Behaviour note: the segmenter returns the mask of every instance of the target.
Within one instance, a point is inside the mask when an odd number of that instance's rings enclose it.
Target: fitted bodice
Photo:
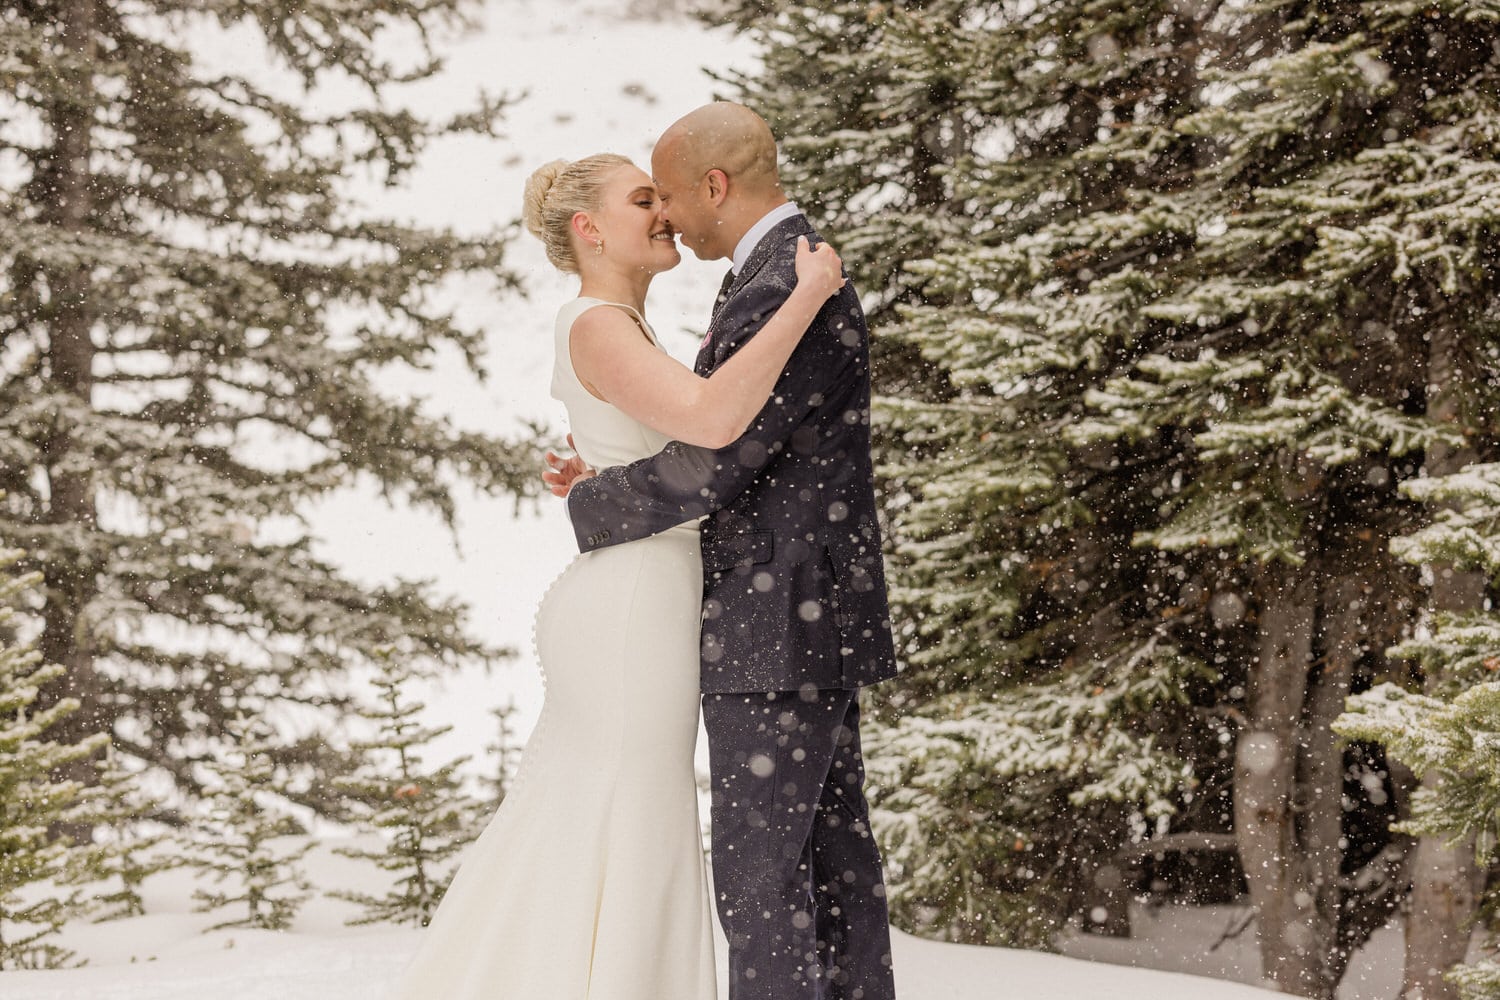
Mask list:
[[[658,453],[670,439],[590,393],[577,376],[571,361],[570,335],[573,324],[585,312],[594,307],[619,309],[639,322],[657,348],[661,346],[649,324],[632,308],[600,299],[581,296],[564,304],[558,312],[555,329],[555,355],[551,395],[565,406],[575,448],[584,461],[596,469],[627,464]],[[697,531],[697,521],[679,527]]]

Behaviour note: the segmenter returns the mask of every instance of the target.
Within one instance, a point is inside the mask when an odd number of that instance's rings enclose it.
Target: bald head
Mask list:
[[[731,258],[739,241],[764,215],[786,202],[777,171],[777,149],[770,128],[760,116],[741,104],[721,102],[698,108],[671,125],[657,143],[652,155],[652,169],[661,205],[662,218],[679,234],[683,243],[702,259]]]
[[[747,106],[730,102],[717,102],[696,109],[670,126],[662,136],[657,147],[658,153],[679,168],[686,176],[699,177],[713,169],[721,170],[742,194],[757,197],[780,193],[776,143],[767,123]]]

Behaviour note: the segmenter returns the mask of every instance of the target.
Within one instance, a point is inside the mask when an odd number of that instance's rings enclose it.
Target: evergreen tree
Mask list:
[[[67,672],[43,694],[43,705],[74,697],[82,706],[61,722],[63,743],[112,729],[117,748],[197,795],[207,777],[197,763],[229,744],[233,716],[293,704],[319,711],[326,735],[349,706],[347,675],[379,646],[403,636],[409,658],[432,666],[500,655],[467,632],[465,609],[412,582],[376,587],[357,583],[317,556],[301,515],[310,501],[357,482],[453,522],[456,489],[519,494],[534,487],[532,447],[466,431],[380,386],[386,372],[427,368],[439,353],[459,355],[481,377],[481,335],[457,322],[439,294],[442,282],[469,275],[513,287],[500,259],[509,232],[467,236],[369,217],[344,194],[357,179],[398,183],[432,138],[456,132],[489,133],[503,102],[487,98],[447,122],[425,123],[394,101],[399,86],[437,71],[430,33],[457,24],[471,0],[254,0],[203,7],[170,0],[40,0],[10,6],[3,16],[6,147],[14,164],[0,188],[0,335],[8,362],[0,370],[0,525],[44,575],[41,652]],[[346,772],[351,763],[323,733],[267,750],[278,764],[320,777]],[[231,33],[243,56],[234,67],[193,58],[193,45]],[[295,91],[351,85],[356,98],[340,110],[312,109]],[[324,780],[304,783],[301,804],[333,811],[339,799]],[[412,45],[376,45],[396,33]]]
[[[203,802],[207,813],[197,826],[192,863],[217,888],[201,887],[194,892],[198,913],[243,906],[243,914],[217,923],[208,930],[237,927],[273,930],[286,930],[313,889],[298,863],[314,846],[311,840],[289,845],[288,839],[306,833],[305,828],[278,805],[277,800],[287,798],[285,770],[277,763],[273,753],[282,739],[263,719],[236,718],[228,731],[236,743],[205,766],[213,781]]]
[[[455,857],[477,833],[475,804],[464,794],[458,769],[468,760],[462,757],[434,769],[424,765],[421,750],[453,727],[424,727],[419,720],[424,704],[408,698],[406,690],[419,675],[391,650],[380,654],[374,684],[378,692],[377,706],[361,713],[377,727],[373,738],[357,745],[372,761],[338,784],[358,803],[358,823],[389,838],[383,851],[339,847],[337,854],[372,861],[383,870],[397,875],[393,889],[380,896],[358,893],[335,894],[363,906],[363,913],[348,922],[355,925],[382,921],[428,925],[453,875]]]
[[[81,859],[76,879],[89,884],[89,902],[97,922],[139,916],[146,912],[140,889],[149,876],[183,865],[182,857],[170,849],[171,838],[163,833],[149,830],[157,807],[142,796],[140,771],[126,768],[113,748],[107,748],[97,785],[87,790],[79,810],[79,820],[92,830],[92,843],[79,852]]]
[[[1116,94],[1180,69],[1169,47],[1140,41],[1128,64],[1109,73],[1089,56],[1090,37],[1120,32],[1117,52],[1173,14],[1162,3],[1102,16],[1102,29],[1075,5],[1044,5],[1028,20],[1007,4],[934,0],[910,3],[748,3],[735,6],[761,42],[766,72],[741,82],[741,97],[768,117],[782,139],[788,188],[827,228],[874,308],[878,446],[886,499],[893,610],[908,667],[900,680],[879,689],[872,749],[872,796],[890,867],[893,912],[907,926],[974,941],[1045,944],[1073,914],[1109,903],[1107,925],[1120,926],[1125,874],[1113,854],[1123,843],[1149,835],[1186,805],[1199,826],[1222,829],[1224,719],[1195,713],[1220,669],[1193,634],[1207,616],[1205,587],[1157,556],[1119,541],[1150,488],[1096,461],[1057,484],[1070,458],[1050,435],[1076,404],[1074,386],[1040,382],[1023,398],[1025,369],[973,388],[978,375],[962,363],[991,347],[954,343],[951,355],[931,348],[895,320],[905,314],[953,317],[953,334],[988,341],[991,330],[968,326],[972,290],[907,264],[952,246],[1033,230],[1070,198],[1085,206],[1109,197],[1108,171],[1077,156],[1092,142]],[[1198,604],[1157,597],[1156,573]],[[1071,749],[1074,739],[1115,751],[1090,757]]]
[[[923,808],[937,808],[970,840],[959,868],[937,863],[925,833],[893,849],[893,904],[950,896],[979,878],[991,897],[953,901],[966,922],[1025,928],[1026,909],[1089,882],[1089,863],[1067,838],[1104,845],[1166,829],[1234,833],[1259,929],[1266,977],[1290,993],[1330,997],[1353,950],[1397,905],[1408,881],[1373,800],[1346,773],[1386,774],[1379,748],[1340,746],[1329,727],[1350,690],[1403,670],[1383,649],[1409,635],[1420,609],[1473,600],[1466,588],[1430,588],[1386,546],[1421,516],[1395,489],[1425,466],[1442,471],[1492,442],[1497,164],[1496,9],[1490,4],[1266,0],[1254,4],[1159,2],[933,3],[740,4],[747,22],[764,25],[772,73],[792,59],[831,68],[828,85],[806,93],[767,77],[748,99],[780,90],[798,107],[855,94],[871,116],[832,121],[776,110],[783,132],[820,127],[830,147],[829,196],[861,217],[933,177],[943,188],[920,203],[941,246],[907,260],[895,239],[831,236],[850,259],[905,266],[893,321],[875,331],[917,349],[939,388],[912,388],[926,373],[879,371],[888,494],[894,610],[909,639],[906,674],[884,694],[881,718],[903,755],[925,754]],[[1075,797],[1067,758],[1030,751],[1064,745],[1081,676],[1137,677],[1179,668],[1179,706],[1108,698],[1091,721],[1118,741],[1155,733],[1154,746],[1194,766],[1122,803],[1111,827]],[[926,99],[952,110],[951,156],[922,174],[884,151],[879,109],[898,121]],[[886,829],[913,828],[914,806],[877,786]],[[974,762],[1001,776],[1027,775],[975,800]],[[1102,759],[1103,787],[1128,788],[1133,759]],[[962,766],[1009,728],[1034,738]],[[1026,852],[989,828],[1039,834]],[[1434,964],[1429,943],[1412,941],[1409,966]],[[886,83],[867,93],[842,84],[877,71]],[[1423,918],[1431,937],[1455,937],[1451,922]]]
[[[1500,681],[1478,682],[1447,698],[1411,692],[1389,682],[1350,700],[1350,713],[1338,719],[1337,730],[1346,736],[1380,742],[1392,755],[1421,772],[1442,775],[1419,790],[1404,829],[1410,833],[1439,839],[1449,846],[1474,851],[1483,865],[1500,864],[1500,770],[1495,767],[1495,748],[1500,745]],[[1431,638],[1408,644],[1415,654],[1444,658],[1470,658],[1482,644],[1487,661],[1495,662],[1496,621],[1486,614],[1487,621],[1465,623],[1455,620],[1442,624]],[[1433,970],[1454,985],[1464,1000],[1494,1000],[1500,996],[1500,963],[1485,961]],[[1500,913],[1500,905],[1492,894],[1483,908],[1473,907],[1474,912],[1494,920]],[[1462,947],[1451,949],[1461,955],[1467,950],[1470,927],[1466,923],[1454,929]],[[1473,884],[1462,888],[1471,898],[1482,886]],[[1492,475],[1490,489],[1500,484]]]
[[[1067,665],[1061,676],[1031,685],[1010,685],[1003,700],[979,700],[970,689],[936,696],[883,730],[868,763],[879,806],[874,822],[887,855],[893,916],[902,923],[962,941],[1048,947],[1073,913],[1085,908],[1088,923],[1102,925],[1118,918],[1128,897],[1126,862],[1117,857],[1122,844],[1148,836],[1180,810],[1179,790],[1195,786],[1192,765],[1170,745],[1162,745],[1150,722],[1168,721],[1186,705],[1191,686],[1217,676],[1202,664],[1166,647],[1146,650],[1135,660],[1123,656]]]
[[[1491,39],[1497,13],[1466,4],[1269,3],[1250,8],[1258,23],[1222,8],[1214,23],[1241,58],[1208,76],[1200,107],[1174,124],[1172,136],[1206,149],[1192,173],[1156,190],[1137,190],[1130,213],[1054,225],[1028,247],[1091,269],[1114,254],[1111,276],[1091,275],[1067,301],[1084,309],[1119,308],[1132,351],[1107,382],[1084,398],[1090,414],[1064,431],[1074,446],[1128,450],[1175,435],[1180,474],[1162,485],[1161,512],[1132,539],[1167,553],[1226,554],[1249,575],[1257,635],[1246,678],[1234,784],[1236,835],[1258,920],[1266,976],[1286,991],[1331,996],[1353,949],[1388,911],[1408,874],[1380,875],[1383,856],[1348,835],[1341,807],[1347,761],[1329,726],[1354,686],[1398,669],[1378,653],[1409,632],[1420,607],[1472,604],[1478,596],[1455,580],[1422,589],[1415,573],[1389,557],[1386,544],[1420,516],[1394,489],[1422,468],[1443,472],[1462,465],[1465,445],[1495,440],[1488,372],[1494,366],[1494,229],[1482,204],[1500,205],[1494,141],[1500,117]],[[1430,906],[1456,884],[1448,875],[1427,883],[1429,842],[1408,870],[1419,879],[1408,931],[1406,996],[1447,996],[1428,968],[1443,969],[1461,949],[1463,914]]]
[[[782,0],[722,0],[706,15],[714,24],[726,19],[748,32],[759,46],[760,68],[719,77],[734,88],[734,98],[756,109],[779,137],[782,179],[791,197],[839,248],[874,330],[893,317],[898,306],[924,299],[926,281],[903,268],[904,261],[928,257],[944,238],[968,230],[967,209],[944,170],[975,141],[960,66],[947,60],[951,39],[970,18],[988,16],[984,6],[949,0],[900,3],[840,0],[811,3]],[[944,391],[934,372],[903,342],[877,336],[870,344],[877,378],[884,390],[926,395]]]
[[[513,699],[505,705],[494,708],[491,713],[496,719],[498,726],[495,742],[486,746],[487,753],[492,756],[491,770],[485,781],[489,793],[485,805],[486,816],[491,815],[503,802],[511,787],[515,774],[520,747],[514,723],[516,707]]]
[[[1424,694],[1387,682],[1351,699],[1334,728],[1346,737],[1377,742],[1419,774],[1431,776],[1415,796],[1404,830],[1471,853],[1482,866],[1500,863],[1500,771],[1494,760],[1500,737],[1500,615],[1486,608],[1434,612],[1424,630],[1391,649],[1392,654],[1418,661],[1428,682]],[[1440,505],[1431,524],[1395,540],[1392,547],[1405,560],[1451,573],[1474,573],[1493,589],[1500,580],[1500,464],[1473,464],[1457,474],[1412,480],[1403,485],[1403,493],[1429,505]],[[1500,995],[1500,966],[1490,962],[1432,970],[1457,986],[1465,1000],[1493,1000]],[[1468,865],[1468,884],[1455,887],[1458,895],[1469,897],[1468,909],[1492,920],[1500,914],[1500,899],[1490,898],[1482,913],[1472,899],[1483,886],[1475,865]],[[1467,950],[1469,927],[1461,924],[1450,952],[1460,962]]]
[[[54,738],[62,720],[79,707],[77,701],[65,700],[40,710],[36,706],[40,687],[60,675],[62,667],[46,663],[33,643],[22,639],[17,610],[34,596],[39,574],[16,575],[20,552],[0,549],[0,970],[55,967],[69,963],[73,954],[51,940],[66,922],[80,915],[83,904],[78,890],[65,885],[75,851],[68,839],[51,837],[50,828],[71,819],[83,786],[72,780],[55,778],[54,773],[67,763],[87,761],[108,739],[101,733],[69,745]]]

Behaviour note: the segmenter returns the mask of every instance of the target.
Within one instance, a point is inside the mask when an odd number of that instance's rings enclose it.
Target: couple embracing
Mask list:
[[[467,855],[395,995],[404,1000],[713,1000],[717,988],[693,763],[700,699],[710,755],[713,898],[728,940],[730,1000],[889,1000],[894,997],[883,877],[864,795],[857,690],[896,671],[872,485],[867,330],[838,257],[781,192],[773,136],[763,120],[740,104],[716,103],[694,111],[669,128],[652,152],[652,177],[620,156],[600,155],[538,169],[527,185],[525,219],[556,267],[580,277],[580,294],[558,312],[553,392],[567,407],[576,458],[549,457],[548,483],[565,501],[582,552],[549,589],[537,614],[535,640],[547,687],[544,706],[509,796]],[[663,352],[643,312],[650,281],[679,262],[677,237],[701,258],[731,260],[693,371]]]

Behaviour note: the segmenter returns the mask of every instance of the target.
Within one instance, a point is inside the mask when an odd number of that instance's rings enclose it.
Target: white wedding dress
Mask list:
[[[694,771],[699,695],[699,634],[702,574],[696,522],[644,539],[597,550],[577,556],[542,598],[533,633],[546,687],[545,703],[510,792],[480,837],[468,848],[458,872],[391,1000],[714,1000],[716,990],[711,922]],[[587,393],[572,369],[568,345],[572,324],[589,307],[624,308],[649,330],[634,310],[582,297],[566,304],[557,315],[553,395],[565,404],[578,453],[594,468],[624,464],[658,452],[668,439]]]

